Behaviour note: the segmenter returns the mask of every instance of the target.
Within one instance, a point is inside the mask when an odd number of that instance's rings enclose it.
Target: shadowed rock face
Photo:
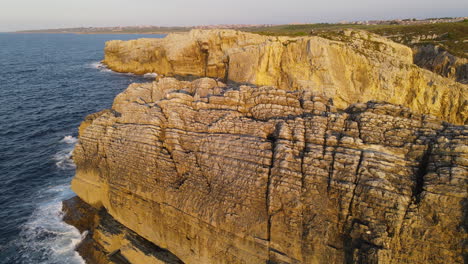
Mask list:
[[[422,67],[432,71],[441,75],[445,77],[453,79],[459,82],[464,84],[468,84],[468,59],[455,56],[451,54],[439,46],[435,45],[427,44],[429,45],[418,45],[413,47],[414,57],[414,63]]]
[[[73,155],[78,170],[71,187],[83,201],[97,208],[104,208],[116,221],[157,246],[168,250],[185,263],[386,263],[462,263],[466,230],[468,134],[466,127],[447,124],[433,117],[412,113],[408,108],[375,101],[352,105],[344,111],[337,110],[330,99],[309,91],[287,91],[270,87],[228,86],[209,78],[186,82],[165,77],[157,82],[130,85],[127,90],[116,97],[112,108],[90,116],[80,127],[79,141]],[[133,258],[132,263],[161,263],[149,257],[145,259]],[[109,244],[105,236],[94,236],[95,244]],[[119,254],[128,259],[127,251],[120,249]]]
[[[105,208],[96,209],[85,203],[77,196],[63,202],[64,220],[65,222],[78,228],[79,231],[83,233],[84,237],[76,249],[88,264],[103,264],[156,263],[182,264],[183,262],[167,250],[158,247],[121,224],[108,214]]]
[[[316,36],[299,38],[281,37],[271,37],[229,30],[194,30],[189,33],[181,34],[171,34],[163,39],[143,39],[127,41],[111,41],[106,44],[104,63],[115,71],[141,74],[153,72],[166,76],[207,76],[240,83],[274,86],[284,90],[304,90],[333,99],[335,106],[339,109],[344,109],[354,103],[362,103],[371,100],[380,100],[409,107],[413,112],[421,114],[430,114],[456,124],[465,124],[468,118],[467,85],[461,84],[414,65],[411,48],[407,47],[370,33],[359,31],[346,31],[335,40],[324,39]]]

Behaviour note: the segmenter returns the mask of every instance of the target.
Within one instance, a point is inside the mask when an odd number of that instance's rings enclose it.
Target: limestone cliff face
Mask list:
[[[310,91],[332,99],[336,107],[343,109],[354,103],[366,102],[370,100],[380,100],[409,107],[416,113],[429,114],[440,117],[453,123],[462,124],[467,123],[468,113],[468,99],[467,86],[440,76],[413,64],[412,52],[410,48],[366,32],[356,31],[347,31],[336,40],[325,39],[317,36],[296,38],[284,37],[271,37],[229,30],[194,30],[185,34],[171,34],[163,39],[143,39],[127,41],[111,41],[106,44],[104,63],[113,70],[140,74],[154,72],[166,76],[207,76],[240,83],[274,86],[286,90],[297,90]]]
[[[81,125],[79,139],[73,157],[78,169],[71,187],[83,201],[107,212],[116,222],[131,230],[103,235],[102,227],[92,235],[95,243],[108,253],[113,249],[132,263],[162,263],[158,258],[135,258],[131,240],[109,239],[130,232],[170,252],[185,263],[425,263],[462,263],[464,253],[466,259],[467,223],[468,131],[465,126],[450,125],[430,116],[412,113],[408,108],[375,101],[352,105],[344,111],[337,110],[330,99],[309,91],[287,91],[271,87],[227,86],[213,79],[205,78],[190,82],[164,78],[157,82],[130,85],[127,90],[116,97],[112,108],[91,116]]]
[[[453,79],[464,84],[468,84],[468,59],[455,56],[451,54],[445,50],[441,47],[436,45],[426,44],[428,45],[420,45],[412,47],[414,54],[414,62],[421,67],[425,68],[441,75],[448,78]]]
[[[157,246],[140,236],[117,221],[107,213],[106,209],[102,207],[98,209],[92,207],[84,202],[77,196],[63,202],[64,220],[67,223],[76,227],[84,235],[84,239],[81,241],[76,249],[86,262],[88,264],[125,264],[134,263],[157,264],[163,264],[167,263],[174,264],[184,263],[170,252]]]

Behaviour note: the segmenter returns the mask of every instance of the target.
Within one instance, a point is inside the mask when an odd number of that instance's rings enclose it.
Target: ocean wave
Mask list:
[[[75,165],[72,159],[71,159],[73,152],[73,150],[62,150],[55,154],[53,158],[56,162],[56,166],[60,169],[71,169],[75,168]]]
[[[110,69],[104,64],[100,61],[96,62],[95,62],[88,64],[89,67],[95,69],[99,70],[100,72],[104,72],[122,75],[133,76],[140,76],[133,73],[124,73],[116,72]],[[143,75],[143,78],[152,79],[156,78],[159,75],[156,73],[147,73]]]
[[[28,220],[22,227],[19,237],[18,245],[21,250],[22,257],[28,260],[28,263],[59,263],[82,264],[86,263],[75,250],[78,245],[86,235],[85,233],[81,234],[76,228],[63,222],[62,200],[73,195],[68,184],[53,186],[55,187],[38,196],[50,195],[52,191],[55,198],[39,205]]]
[[[97,62],[94,62],[89,64],[88,66],[91,68],[96,69],[102,72],[109,72],[116,73],[110,69],[104,64],[100,61]]]
[[[153,79],[157,77],[159,75],[156,73],[147,73],[143,75],[143,77]]]
[[[78,139],[72,136],[68,135],[63,138],[59,143],[63,143],[67,144],[66,146],[55,154],[54,154],[53,158],[56,162],[56,166],[60,169],[65,170],[70,169],[74,169],[75,165],[72,159],[71,159],[73,152],[74,147]]]
[[[65,136],[60,142],[62,142],[68,144],[75,144],[77,142],[77,138],[76,138],[72,136],[68,135],[69,136]]]
[[[85,264],[85,262],[75,249],[85,237],[87,232],[80,233],[78,229],[70,225],[66,224],[63,220],[62,201],[70,198],[75,195],[70,188],[70,177],[65,177],[48,185],[37,191],[34,195],[36,206],[32,214],[25,223],[21,226],[21,230],[17,239],[13,242],[19,250],[16,260],[26,264],[34,264],[38,263],[49,264],[59,264],[63,263],[72,264]],[[60,169],[70,169],[74,168],[73,162],[70,158],[74,147],[77,142],[77,138],[70,135],[66,135],[58,142],[60,150],[52,158],[57,161],[56,166]]]

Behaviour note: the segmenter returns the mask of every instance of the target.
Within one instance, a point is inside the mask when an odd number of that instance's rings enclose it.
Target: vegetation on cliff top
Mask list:
[[[410,46],[425,44],[433,44],[441,46],[454,55],[462,57],[468,58],[468,19],[461,22],[409,25],[370,25],[348,24],[330,24],[326,23],[312,24],[284,25],[251,27],[239,28],[242,31],[255,33],[263,35],[282,36],[301,36],[316,35],[327,38],[331,35],[335,35],[345,29],[360,29],[375,33],[389,38],[397,42]],[[23,31],[20,33],[68,33],[91,34],[163,34],[179,32],[189,32],[193,27],[116,27],[114,28],[75,28]]]
[[[316,35],[327,38],[340,32],[345,29],[356,29],[365,30],[391,39],[394,41],[410,46],[425,44],[432,44],[441,46],[454,55],[462,57],[468,58],[468,19],[461,22],[449,23],[423,24],[419,25],[367,25],[345,24],[313,24],[291,25],[282,25],[270,27],[246,28],[242,30],[244,31],[261,34],[261,35],[284,36],[301,36]]]

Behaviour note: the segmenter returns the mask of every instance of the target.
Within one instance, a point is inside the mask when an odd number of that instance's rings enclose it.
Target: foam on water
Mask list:
[[[135,76],[135,74],[131,73],[124,73],[116,72],[110,69],[104,64],[103,65],[102,61],[97,61],[99,62],[94,62],[89,64],[88,66],[91,68],[99,70],[100,72],[111,73],[115,74],[131,76]]]
[[[34,194],[38,204],[35,210],[26,223],[22,225],[18,240],[16,242],[24,263],[48,263],[84,264],[85,262],[75,250],[76,247],[86,235],[86,231],[82,234],[74,227],[63,222],[62,201],[75,195],[71,190],[69,185],[70,179],[65,177],[58,182],[50,183],[50,185]],[[53,159],[57,161],[56,166],[62,170],[72,170],[74,167],[73,162],[70,158],[72,150],[77,141],[76,137],[70,136],[66,136],[59,141],[60,147],[59,152],[54,155]]]
[[[149,81],[144,76],[114,73],[97,60],[103,57],[103,49],[105,42],[116,38],[126,40],[142,37],[163,37],[155,35],[98,35],[60,34],[8,34],[0,34],[0,84],[0,183],[0,264],[56,264],[79,263],[80,260],[72,249],[81,238],[76,230],[62,223],[61,208],[61,199],[74,195],[69,188],[70,182],[74,174],[74,164],[70,158],[76,138],[67,135],[75,135],[78,127],[85,116],[110,107],[116,95],[126,89],[130,83]]]
[[[76,138],[72,136],[68,135],[69,136],[65,136],[60,142],[66,143],[69,144],[75,144],[77,142],[77,138]]]
[[[100,61],[97,62],[90,63],[88,66],[91,68],[96,69],[97,69],[102,72],[112,72],[116,73],[110,69],[104,64]]]
[[[68,185],[61,185],[47,191],[54,192],[56,199],[40,205],[33,213],[30,220],[21,229],[19,247],[22,248],[23,257],[32,261],[29,263],[63,263],[78,264],[85,263],[79,254],[75,251],[76,246],[80,243],[83,237],[77,229],[63,222],[62,203],[62,199],[67,198],[66,194],[71,192]]]
[[[95,62],[88,64],[88,67],[99,70],[101,72],[111,73],[116,74],[130,76],[137,76],[136,74],[130,73],[122,73],[116,72],[110,69],[104,64],[103,65],[102,61],[97,61],[99,62]],[[156,73],[147,73],[143,75],[143,77],[149,79],[153,79],[157,77],[159,75]]]
[[[143,75],[146,79],[147,78],[153,79],[157,77],[159,75],[156,73],[147,73]]]
[[[71,169],[75,168],[75,164],[74,164],[72,159],[71,159],[73,152],[74,146],[78,139],[72,136],[66,136],[59,142],[67,144],[64,148],[55,154],[54,154],[53,158],[56,162],[56,166],[60,169]]]

